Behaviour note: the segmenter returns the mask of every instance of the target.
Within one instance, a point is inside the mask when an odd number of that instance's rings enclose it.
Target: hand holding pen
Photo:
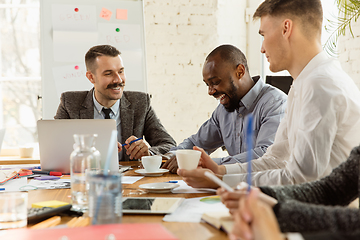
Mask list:
[[[136,138],[135,136],[131,136],[126,140],[124,144],[122,144],[118,143],[118,148],[119,152],[123,150],[123,146],[126,150],[126,154],[130,156],[130,159],[141,159],[142,156],[149,156],[150,154],[148,145],[144,142],[142,137],[140,138]]]

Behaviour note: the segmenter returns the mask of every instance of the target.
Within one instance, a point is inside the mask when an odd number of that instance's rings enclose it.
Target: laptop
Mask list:
[[[37,125],[39,143],[40,161],[42,170],[47,170],[58,171],[64,173],[70,173],[70,155],[74,149],[73,150],[74,141],[73,134],[95,134],[99,135],[95,139],[95,148],[101,153],[101,167],[104,168],[108,150],[111,134],[113,130],[116,130],[116,121],[112,119],[64,119],[62,120],[38,120]],[[112,171],[118,171],[119,167],[117,145],[116,145],[111,157],[111,161],[109,169]]]

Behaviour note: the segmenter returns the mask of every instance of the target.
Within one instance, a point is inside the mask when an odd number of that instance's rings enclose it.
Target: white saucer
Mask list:
[[[171,191],[171,190],[180,186],[179,184],[173,183],[160,182],[158,183],[153,183],[143,184],[139,186],[139,188],[144,189],[150,192],[157,193],[166,193]]]
[[[148,172],[144,169],[137,169],[139,170],[135,170],[135,172],[140,174],[144,176],[153,176],[153,177],[157,176],[161,176],[165,173],[170,171],[167,169],[159,169],[158,171],[154,172]]]

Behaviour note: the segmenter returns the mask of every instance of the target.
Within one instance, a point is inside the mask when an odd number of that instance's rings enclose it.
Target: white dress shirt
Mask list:
[[[349,76],[343,71],[338,61],[329,58],[322,51],[311,60],[294,81],[289,93],[285,115],[280,124],[274,140],[274,144],[269,147],[263,156],[252,161],[252,184],[256,186],[267,185],[278,185],[295,184],[315,180],[327,175],[342,162],[346,160],[352,148],[360,143],[360,91]],[[246,180],[247,163],[226,165],[226,173],[223,180],[233,187],[238,183]]]

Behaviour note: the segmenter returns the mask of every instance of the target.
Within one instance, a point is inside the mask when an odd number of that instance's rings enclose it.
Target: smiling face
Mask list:
[[[286,44],[283,37],[282,18],[272,17],[267,15],[262,17],[261,16],[261,21],[260,25],[259,34],[263,36],[263,41],[261,49],[261,53],[265,54],[266,57],[270,65],[269,67],[272,72],[278,72],[283,70],[287,70],[287,65],[289,61],[288,51],[286,49]]]
[[[232,112],[238,108],[242,96],[239,90],[238,84],[238,80],[236,76],[236,70],[229,64],[221,60],[219,56],[215,56],[207,60],[204,65],[203,70],[203,80],[208,87],[208,94],[214,97],[220,101],[227,111]]]
[[[98,102],[102,105],[106,107],[111,107],[116,101],[122,97],[126,79],[123,63],[120,55],[115,57],[109,56],[98,56],[95,61],[95,66],[93,71],[87,71],[86,75],[90,82],[94,84],[95,92],[95,97]]]

